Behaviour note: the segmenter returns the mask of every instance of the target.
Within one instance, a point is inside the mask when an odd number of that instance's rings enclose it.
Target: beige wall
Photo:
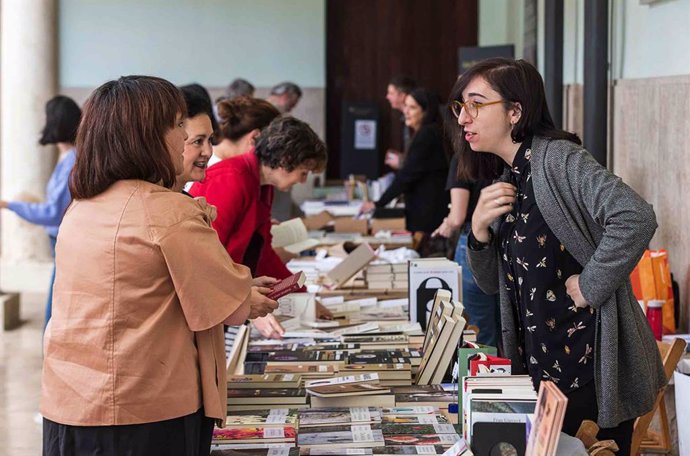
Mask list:
[[[654,206],[659,227],[650,247],[667,249],[672,273],[680,286],[680,318],[678,325],[683,332],[690,328],[690,228],[690,140],[690,75],[656,78],[618,80],[610,91],[611,99],[609,141],[609,167]],[[564,109],[565,129],[582,134],[582,104],[583,88],[579,83],[565,86]]]
[[[302,87],[303,96],[299,103],[293,111],[292,115],[308,123],[321,138],[325,138],[325,88]],[[94,88],[61,87],[61,93],[74,98],[81,106]],[[224,91],[224,87],[207,87],[213,100],[222,95]],[[268,95],[269,88],[262,87],[257,89],[256,97],[264,97]]]
[[[681,327],[686,332],[690,326],[690,310],[688,304],[688,296],[690,291],[690,191],[690,75],[685,76],[617,81],[613,89],[612,113],[613,117],[613,170],[654,206],[659,226],[651,247],[668,249],[671,269],[681,288]]]

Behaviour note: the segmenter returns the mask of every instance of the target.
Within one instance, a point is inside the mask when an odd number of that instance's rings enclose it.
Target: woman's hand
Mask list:
[[[252,285],[256,287],[268,288],[272,288],[277,282],[278,284],[278,280],[274,278],[265,276],[261,276],[252,279]]]
[[[584,297],[581,292],[579,284],[579,273],[571,276],[567,279],[565,283],[566,287],[566,292],[573,301],[576,307],[580,308],[584,308],[589,306],[589,304]]]
[[[402,154],[398,151],[393,149],[388,149],[385,157],[384,164],[388,166],[393,170],[397,170],[400,168],[401,158]]]
[[[480,195],[479,199],[472,218],[472,232],[475,238],[481,242],[489,242],[489,228],[496,218],[510,212],[512,209],[516,199],[516,189],[513,185],[502,182],[498,182],[482,189]]]
[[[267,338],[276,339],[280,339],[285,332],[283,328],[273,315],[269,314],[264,317],[253,320],[253,324],[255,328],[259,331],[261,335]]]
[[[363,213],[361,214],[372,212],[376,207],[375,203],[370,201],[366,201],[361,205],[360,209],[360,213]]]
[[[454,229],[450,224],[447,216],[438,228],[433,232],[431,236],[434,237],[440,236],[446,238],[448,238],[452,236]]]
[[[7,201],[1,200],[0,201],[0,209],[2,209],[7,208],[9,203]]]
[[[263,317],[271,313],[278,308],[278,303],[275,301],[264,296],[271,292],[271,288],[252,286],[249,297],[244,301],[249,303],[250,309],[249,319],[253,319]]]

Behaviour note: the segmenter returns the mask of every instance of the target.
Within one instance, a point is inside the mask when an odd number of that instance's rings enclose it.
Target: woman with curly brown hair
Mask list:
[[[306,123],[291,117],[277,117],[256,138],[256,146],[250,152],[223,160],[207,170],[206,179],[193,185],[189,192],[195,197],[204,196],[208,203],[217,207],[217,217],[213,224],[220,240],[233,260],[249,267],[254,277],[265,276],[281,279],[288,277],[291,273],[271,246],[271,210],[274,188],[283,191],[289,190],[297,183],[305,181],[309,173],[323,170],[327,160],[326,146]],[[265,337],[280,337],[283,330],[273,317],[255,322],[257,328]]]

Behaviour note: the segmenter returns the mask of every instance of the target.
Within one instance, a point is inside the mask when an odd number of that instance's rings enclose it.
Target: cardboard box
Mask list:
[[[388,219],[371,219],[371,228],[372,234],[376,234],[377,232],[382,230],[399,231],[405,231],[405,218],[392,218]]]

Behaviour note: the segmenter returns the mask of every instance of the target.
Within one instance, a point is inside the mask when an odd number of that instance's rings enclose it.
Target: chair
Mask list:
[[[653,409],[650,412],[636,420],[633,432],[630,456],[638,456],[641,450],[651,450],[655,452],[670,453],[672,449],[668,420],[664,399],[665,388],[658,393]],[[664,369],[667,379],[670,380],[679,361],[685,352],[686,342],[681,339],[676,339],[671,343],[657,342],[662,359]],[[661,436],[648,430],[650,423],[658,410],[660,414],[661,424]]]

